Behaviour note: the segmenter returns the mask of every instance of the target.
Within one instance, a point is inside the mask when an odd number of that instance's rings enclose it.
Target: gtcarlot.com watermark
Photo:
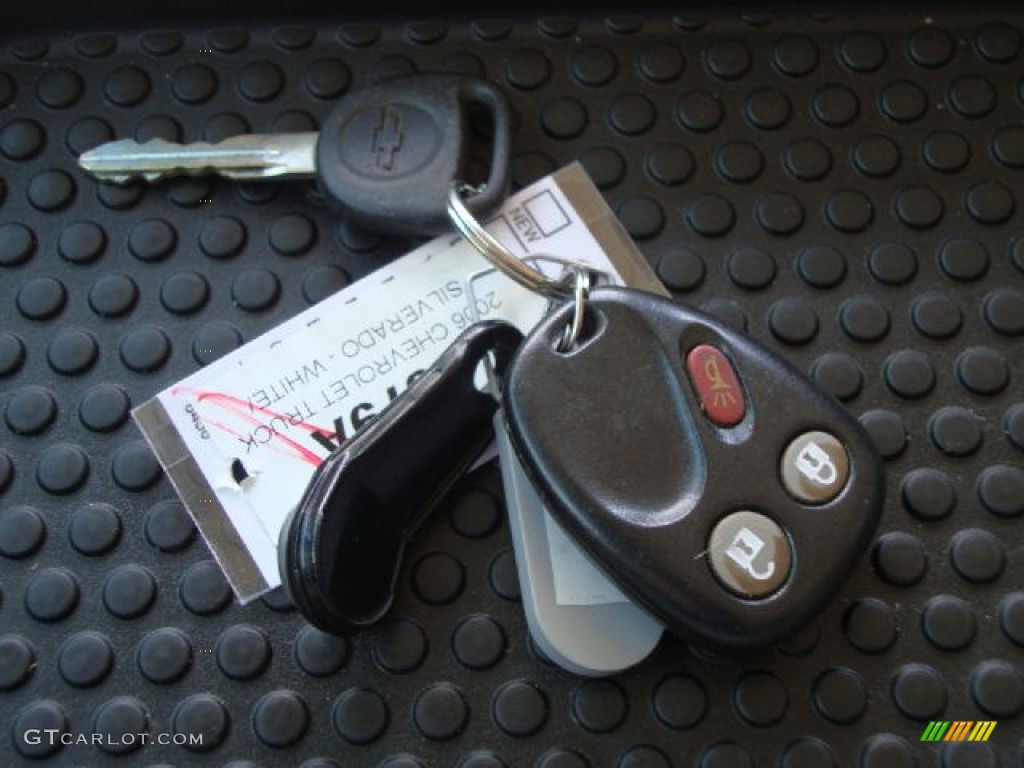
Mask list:
[[[203,742],[203,734],[163,733],[152,734],[147,732],[110,734],[111,733],[71,733],[56,729],[27,729],[23,735],[24,743],[35,746],[40,745],[56,746],[87,745],[106,747],[121,747],[142,746],[151,744],[187,746],[201,746]]]

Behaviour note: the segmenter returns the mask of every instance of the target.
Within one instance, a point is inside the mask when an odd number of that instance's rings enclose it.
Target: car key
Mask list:
[[[494,320],[470,326],[421,377],[317,467],[300,501],[282,526],[278,551],[282,582],[307,621],[330,633],[347,634],[373,625],[387,613],[394,599],[395,587],[406,544],[433,508],[491,440],[491,420],[498,404],[491,393],[476,388],[476,370],[493,356],[494,371],[501,375],[523,335],[513,326]]]
[[[479,216],[499,204],[505,194],[510,139],[509,108],[499,88],[469,75],[410,75],[383,81],[347,93],[329,114],[319,133],[239,135],[216,143],[177,144],[158,139],[141,143],[131,140],[112,141],[81,154],[79,166],[103,181],[123,183],[139,178],[152,182],[175,175],[204,175],[212,173],[239,180],[284,179],[317,179],[322,191],[356,222],[372,229],[398,234],[433,235],[449,231],[450,223],[445,212],[448,185],[455,180],[465,183],[469,169],[470,110],[484,109],[491,127],[489,176],[466,203]]]
[[[726,652],[764,647],[785,638],[821,610],[865,552],[880,516],[884,490],[882,464],[862,427],[836,402],[776,354],[711,317],[663,298],[632,289],[600,287],[559,307],[531,332],[512,360],[502,386],[507,426],[518,456],[553,515],[623,591],[676,634],[699,646]],[[567,345],[565,329],[582,314]]]

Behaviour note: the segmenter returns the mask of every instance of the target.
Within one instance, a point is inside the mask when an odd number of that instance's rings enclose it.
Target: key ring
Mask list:
[[[585,316],[586,301],[591,285],[591,276],[589,271],[585,269],[573,268],[574,283],[573,292],[574,309],[571,323],[566,326],[555,350],[561,353],[569,352],[576,346],[582,333]]]
[[[523,263],[540,261],[558,264],[563,267],[563,278],[553,282],[560,286],[565,290],[571,290],[574,307],[572,322],[566,326],[555,348],[560,352],[567,352],[577,344],[581,335],[585,318],[585,303],[594,282],[594,272],[583,265],[569,260],[543,254],[538,254],[523,258]],[[475,323],[482,320],[477,308],[477,299],[474,284],[486,275],[494,273],[507,274],[497,266],[471,273],[464,281],[471,321]],[[529,267],[539,274],[543,274],[533,267]],[[569,282],[570,275],[573,279]]]
[[[501,272],[520,285],[547,298],[563,301],[572,298],[576,292],[561,281],[551,279],[518,258],[507,249],[482,226],[464,204],[461,197],[462,192],[474,190],[471,186],[455,181],[450,188],[447,201],[447,211],[452,223],[464,238],[471,244]]]
[[[582,333],[585,316],[585,305],[592,283],[592,272],[586,265],[546,255],[535,255],[527,259],[519,259],[506,248],[483,227],[463,203],[460,193],[474,190],[473,186],[455,181],[450,187],[447,204],[447,211],[452,223],[464,238],[493,265],[495,269],[525,288],[550,300],[561,301],[572,300],[575,304],[571,323],[567,325],[556,347],[558,352],[567,352],[577,344]],[[551,261],[561,263],[574,279],[570,282],[567,276],[557,280],[551,279],[527,263],[530,259]],[[479,272],[470,277],[468,284],[470,300],[472,301],[472,281],[485,272]]]

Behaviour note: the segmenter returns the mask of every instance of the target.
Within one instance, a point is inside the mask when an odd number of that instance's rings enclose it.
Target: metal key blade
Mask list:
[[[109,142],[84,153],[78,159],[83,169],[102,181],[124,184],[137,178],[152,182],[172,176],[215,174],[238,180],[277,179],[285,176],[295,178],[313,178],[316,173],[315,157],[318,134],[314,132],[280,134],[247,134],[228,138],[216,143],[199,142],[183,144],[154,139],[141,143],[130,139]]]

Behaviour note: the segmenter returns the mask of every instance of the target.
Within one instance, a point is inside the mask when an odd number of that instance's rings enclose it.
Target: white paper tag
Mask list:
[[[460,237],[439,237],[344,289],[164,391],[132,413],[243,604],[280,584],[276,548],[282,523],[302,493],[315,467],[343,440],[402,391],[418,371],[428,367],[471,321],[464,284],[469,274],[488,268],[481,256]],[[518,256],[550,254],[590,264],[619,281],[616,259],[656,290],[658,283],[579,166],[574,164],[511,197],[487,225],[488,231]],[[475,281],[478,315],[510,321],[526,334],[540,319],[546,302],[496,272]]]

